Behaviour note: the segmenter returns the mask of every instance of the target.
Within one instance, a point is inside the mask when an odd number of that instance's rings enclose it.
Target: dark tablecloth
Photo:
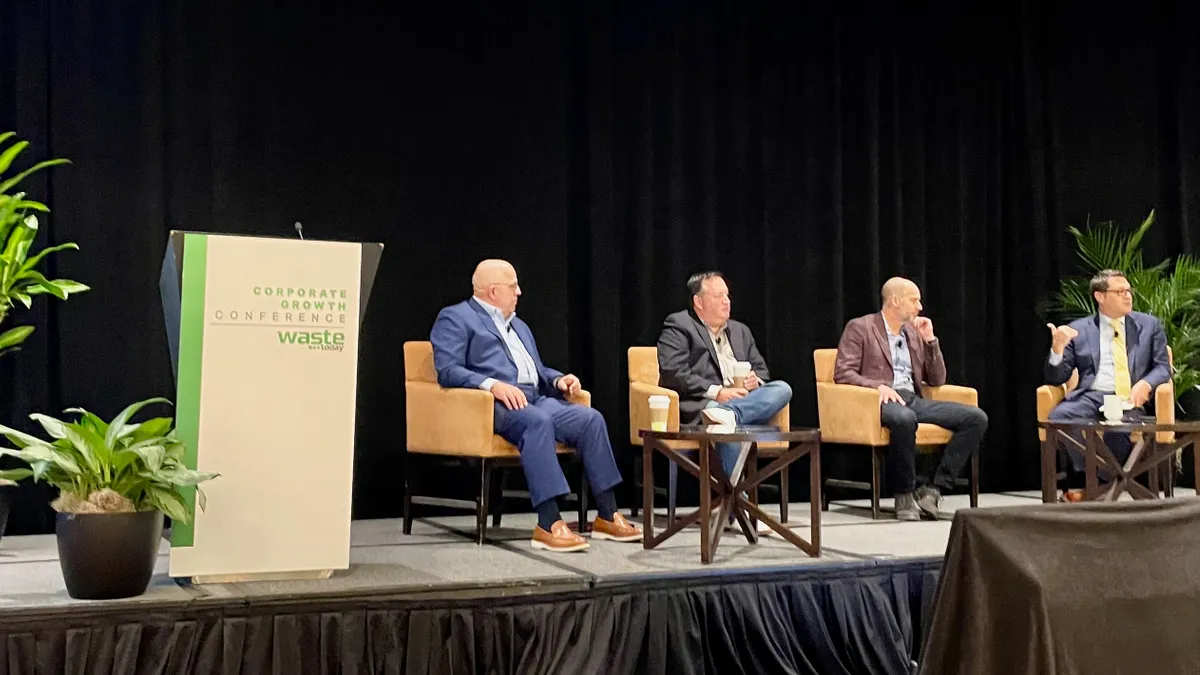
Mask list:
[[[1017,674],[1064,675],[1200,673],[1200,500],[1193,498],[1108,504],[1061,504],[960,510],[956,513],[919,672],[923,675]]]

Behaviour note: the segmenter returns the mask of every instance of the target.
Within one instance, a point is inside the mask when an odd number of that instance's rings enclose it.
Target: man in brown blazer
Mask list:
[[[834,382],[876,389],[879,393],[881,423],[889,429],[888,468],[895,501],[896,517],[900,520],[920,520],[923,514],[937,520],[942,490],[951,490],[968,459],[978,448],[987,428],[988,417],[980,408],[956,403],[930,400],[922,396],[921,387],[945,385],[946,369],[942,353],[930,319],[919,315],[923,308],[919,288],[910,280],[898,277],[887,280],[881,291],[882,311],[851,320],[845,328],[839,343],[834,376]],[[923,477],[919,487],[915,473],[916,429],[921,422],[935,424],[952,431],[953,435],[932,477]]]

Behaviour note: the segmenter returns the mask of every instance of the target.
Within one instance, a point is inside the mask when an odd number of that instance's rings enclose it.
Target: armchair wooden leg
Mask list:
[[[977,508],[979,500],[979,460],[978,453],[973,453],[971,457],[971,473],[970,496],[970,508]]]
[[[1177,469],[1177,463],[1174,458],[1168,462],[1167,467],[1164,471],[1164,479],[1163,483],[1164,497],[1171,498],[1174,496],[1174,491],[1175,477]]]
[[[579,475],[580,485],[579,483],[578,516],[579,522],[578,529],[579,533],[583,533],[587,531],[588,527],[587,517],[589,508],[589,482],[583,462],[579,460]]]
[[[404,487],[405,491],[403,505],[403,533],[407,535],[411,535],[412,525],[412,506],[413,486],[414,482],[412,474],[414,463],[412,457],[412,453],[406,450],[404,463],[405,483]]]
[[[789,490],[789,471],[790,467],[785,467],[780,473],[780,523],[788,523],[788,508],[790,491]]]
[[[871,451],[872,457],[871,467],[872,471],[871,487],[872,493],[872,518],[878,521],[880,514],[880,481],[881,467],[883,456],[883,448],[873,447]]]
[[[673,462],[669,462],[668,471],[668,503],[667,507],[668,511],[667,520],[668,527],[674,524],[675,520],[678,476],[678,465]]]
[[[634,497],[632,501],[630,511],[631,519],[637,520],[639,509],[639,497],[642,493],[643,473],[641,457],[637,457],[633,464],[632,473],[633,477]],[[635,448],[635,455],[637,450],[637,446],[631,446]],[[642,447],[642,452],[647,451]]]
[[[495,492],[492,496],[494,501],[490,505],[492,512],[492,527],[499,527],[502,521],[504,492],[506,485],[508,473],[502,469],[496,472],[490,482],[495,490]]]
[[[490,498],[490,485],[492,477],[492,467],[485,457],[480,460],[480,492],[477,504],[477,542],[480,546],[484,543],[487,524],[488,506]]]

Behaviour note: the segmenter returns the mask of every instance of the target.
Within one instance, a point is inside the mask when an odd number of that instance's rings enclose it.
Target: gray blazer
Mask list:
[[[660,385],[675,391],[680,395],[680,420],[683,425],[699,423],[700,413],[708,401],[703,396],[711,386],[723,384],[716,351],[709,337],[708,329],[691,310],[686,310],[667,315],[657,345],[657,353],[660,372]],[[769,380],[769,371],[749,328],[741,322],[730,320],[727,324],[727,332],[733,353],[738,360],[749,362],[758,379],[765,383]]]

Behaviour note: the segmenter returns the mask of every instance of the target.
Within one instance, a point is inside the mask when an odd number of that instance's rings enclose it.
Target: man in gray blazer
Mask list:
[[[731,303],[728,286],[720,272],[711,271],[691,275],[687,284],[692,303],[691,309],[672,313],[665,319],[657,346],[661,385],[679,393],[681,424],[697,424],[703,419],[712,424],[754,425],[767,422],[790,401],[792,390],[785,381],[770,379],[768,367],[757,347],[750,329],[743,323],[730,319]],[[723,443],[716,446],[726,473],[731,476],[741,447],[741,443]],[[738,360],[751,363],[751,370],[742,387],[734,387],[733,376]]]

